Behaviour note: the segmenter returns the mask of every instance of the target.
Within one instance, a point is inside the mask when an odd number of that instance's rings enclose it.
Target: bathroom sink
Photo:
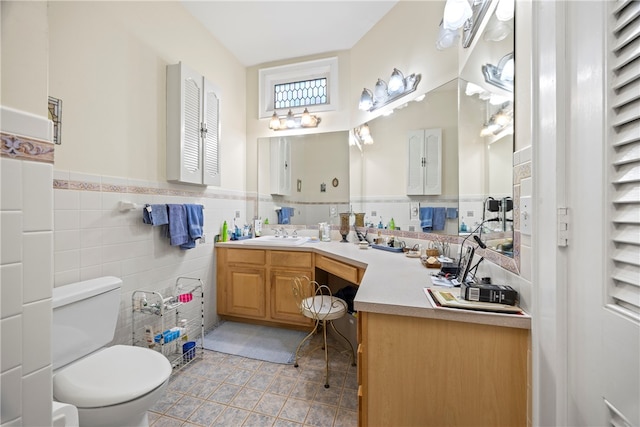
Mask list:
[[[289,237],[263,236],[258,238],[243,240],[241,244],[250,245],[273,245],[294,246],[301,245],[309,241],[309,237],[302,236],[294,237]]]

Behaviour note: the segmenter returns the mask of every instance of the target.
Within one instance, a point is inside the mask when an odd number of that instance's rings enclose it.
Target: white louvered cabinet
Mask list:
[[[425,129],[408,131],[408,158],[407,195],[440,195],[442,192],[442,148],[441,144],[442,136],[442,131],[439,127],[435,129]]]
[[[205,78],[182,63],[167,65],[167,114],[166,169],[168,181],[202,185],[220,185],[219,128],[220,90]]]
[[[291,194],[291,143],[289,139],[284,136],[279,138],[271,138],[270,145],[270,190],[272,195],[282,195],[286,196]]]

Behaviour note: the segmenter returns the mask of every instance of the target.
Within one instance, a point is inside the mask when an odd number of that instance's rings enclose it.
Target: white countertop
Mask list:
[[[355,311],[439,319],[529,329],[532,320],[528,314],[518,315],[433,307],[425,295],[424,288],[433,286],[430,278],[432,273],[437,273],[438,269],[428,269],[422,265],[419,258],[410,258],[401,253],[396,253],[372,248],[360,249],[355,243],[327,242],[316,241],[294,246],[266,244],[243,244],[243,241],[216,243],[216,246],[249,249],[287,250],[300,251],[310,251],[340,260],[366,270],[354,301]]]

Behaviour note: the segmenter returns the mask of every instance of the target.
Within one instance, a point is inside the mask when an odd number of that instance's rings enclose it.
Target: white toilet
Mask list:
[[[70,404],[78,408],[79,426],[148,426],[147,410],[162,397],[172,371],[171,363],[162,354],[147,348],[123,345],[105,346],[113,340],[120,307],[120,297],[121,279],[114,277],[102,277],[53,289],[53,328],[52,337],[53,359],[53,395],[54,401]]]

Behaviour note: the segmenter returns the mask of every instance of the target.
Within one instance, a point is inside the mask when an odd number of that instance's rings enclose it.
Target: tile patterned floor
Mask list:
[[[331,339],[338,348],[329,347],[330,371],[329,382],[330,388],[324,388],[324,352],[319,349],[302,356],[297,367],[267,362],[206,350],[203,356],[172,376],[164,397],[152,407],[148,413],[151,427],[195,426],[254,427],[270,426],[281,427],[309,426],[316,427],[357,427],[357,381],[356,366],[351,366],[349,352],[339,352],[343,349]],[[312,347],[319,343],[321,336],[317,334],[312,340]]]

